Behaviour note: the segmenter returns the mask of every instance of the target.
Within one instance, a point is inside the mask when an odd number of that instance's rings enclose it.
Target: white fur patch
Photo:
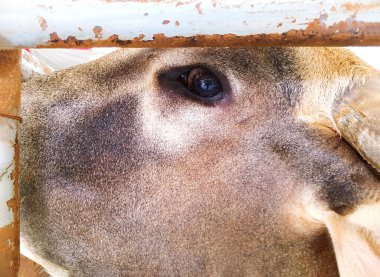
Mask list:
[[[372,203],[374,204],[369,204],[360,206],[355,212],[347,216],[347,219],[351,222],[360,226],[362,226],[380,236],[380,203]]]
[[[163,114],[159,107],[155,106],[155,102],[146,95],[142,106],[142,124],[144,137],[147,142],[153,146],[154,144],[156,149],[160,149],[168,153],[177,153],[186,150],[191,145],[197,141],[197,132],[201,131],[202,127],[195,131],[193,126],[202,126],[205,121],[202,111],[196,111],[197,107],[184,108],[180,111],[176,111],[175,116],[171,115],[167,116]]]
[[[309,217],[310,223],[316,221],[324,224],[327,228],[333,244],[339,270],[340,276],[345,277],[374,277],[379,276],[380,270],[380,203],[369,204],[358,207],[356,211],[346,216],[341,216],[316,203],[311,192],[304,194],[304,200],[305,210]]]
[[[362,224],[357,224],[351,220],[353,219],[357,219],[357,216],[340,216],[332,212],[325,217],[325,222],[332,240],[337,260],[340,276],[345,277],[374,277],[379,276],[380,270],[380,239],[379,234],[369,229],[374,226],[366,226],[366,222],[370,222],[367,217],[377,210],[374,210],[365,208],[358,213],[362,215],[368,220],[358,220]],[[376,218],[379,219],[379,213]]]

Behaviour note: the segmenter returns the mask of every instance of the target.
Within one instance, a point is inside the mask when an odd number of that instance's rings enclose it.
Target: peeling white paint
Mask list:
[[[56,32],[60,38],[65,39],[69,36],[74,36],[78,39],[104,39],[116,33],[121,40],[132,39],[142,34],[145,40],[151,40],[154,34],[163,33],[167,36],[191,36],[199,34],[226,34],[230,33],[238,35],[281,33],[294,29],[305,29],[309,23],[319,18],[327,25],[353,18],[359,21],[368,22],[378,22],[380,17],[380,6],[373,0],[366,0],[360,1],[360,5],[347,8],[347,0],[320,1],[306,0],[279,1],[265,0],[246,1],[236,0],[201,1],[197,0],[179,1],[168,0],[156,1],[131,1],[116,0],[112,1],[96,0],[79,0],[75,1],[59,0],[52,1],[46,0],[0,0],[0,47],[32,47],[39,44],[47,43],[50,39],[49,34]],[[94,29],[97,25],[99,31],[96,35]]]
[[[12,210],[8,208],[7,202],[13,198],[14,194],[14,182],[11,178],[12,173],[14,169],[14,160],[15,152],[14,145],[17,133],[17,126],[18,122],[14,120],[5,118],[0,118],[0,229],[14,222],[14,215]]]

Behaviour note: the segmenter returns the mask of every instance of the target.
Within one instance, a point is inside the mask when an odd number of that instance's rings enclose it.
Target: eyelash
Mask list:
[[[193,99],[207,105],[214,105],[224,99],[230,99],[229,95],[230,87],[228,82],[226,82],[225,78],[218,73],[208,69],[208,68],[201,66],[192,66],[185,68],[179,68],[166,71],[159,74],[159,81],[163,87],[166,87],[174,93],[178,94],[178,92],[185,96]],[[195,87],[190,85],[193,80],[196,82]]]

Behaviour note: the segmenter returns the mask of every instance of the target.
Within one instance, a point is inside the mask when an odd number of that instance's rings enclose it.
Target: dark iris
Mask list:
[[[218,78],[211,72],[203,68],[197,68],[189,71],[180,75],[179,78],[183,84],[190,92],[196,96],[203,98],[212,98],[222,93],[223,90],[222,85]]]

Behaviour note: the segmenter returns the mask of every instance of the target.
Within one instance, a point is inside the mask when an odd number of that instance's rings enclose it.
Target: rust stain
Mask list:
[[[39,17],[39,23],[42,30],[44,31],[46,30],[48,26],[46,21],[43,17]]]
[[[175,22],[175,26],[180,26],[180,23],[177,19]]]
[[[1,228],[0,229],[0,251],[1,255],[0,264],[0,276],[16,277],[19,265],[19,152],[19,145],[16,134],[16,139],[14,143],[14,147],[15,151],[13,163],[14,163],[14,169],[11,175],[11,180],[13,180],[13,196],[7,203],[8,208],[13,212],[13,222]],[[19,116],[20,106],[20,91],[21,81],[20,66],[21,50],[0,50],[0,60],[2,61],[0,64],[0,111],[5,114]]]
[[[114,35],[109,36],[107,40],[111,42],[118,43],[116,42],[120,39],[119,38],[117,34],[112,34]]]
[[[378,2],[365,4],[363,3],[356,3],[348,2],[341,5],[342,8],[347,11],[351,11],[355,12],[367,10],[376,9],[380,7],[380,1],[376,1]]]
[[[54,43],[57,42],[62,41],[62,39],[58,36],[59,35],[55,32],[49,34],[50,39],[49,41]]]
[[[73,37],[69,37],[63,41],[56,33],[50,34],[50,39],[49,44],[38,45],[37,47],[45,48],[76,47],[103,47],[107,46],[143,48],[148,47],[166,48],[167,47],[237,47],[260,46],[336,46],[359,45],[380,45],[380,23],[376,22],[367,23],[357,20],[352,16],[346,20],[335,23],[328,27],[323,21],[324,16],[313,20],[308,24],[306,29],[296,30],[295,29],[284,33],[260,34],[248,35],[241,36],[233,34],[227,34],[221,35],[217,34],[209,35],[198,35],[187,37],[182,36],[168,37],[163,34],[155,34],[151,40],[144,40],[142,35],[136,38],[128,40],[121,40],[116,34],[111,36],[106,39],[94,40],[89,39],[85,40],[80,40]]]
[[[200,2],[196,4],[195,7],[197,11],[201,16],[203,13],[201,9],[201,2]]]
[[[165,25],[169,24],[170,22],[170,20],[165,20],[167,19],[163,20],[162,24]]]
[[[22,255],[20,255],[20,266],[19,270],[18,277],[46,277],[51,276],[46,273],[46,272],[42,266],[31,260]]]
[[[98,39],[102,38],[103,30],[104,29],[100,26],[95,26],[92,30],[95,35],[95,38]]]
[[[141,41],[145,38],[145,35],[141,34],[139,36],[134,38],[134,40]]]
[[[0,246],[2,259],[0,259],[0,272],[1,276],[9,276],[16,277],[16,272],[19,266],[19,260],[15,257],[19,254],[14,252],[17,247],[18,249],[19,241],[15,236],[15,229],[17,229],[17,224],[10,224],[0,229],[0,233],[1,239]]]

